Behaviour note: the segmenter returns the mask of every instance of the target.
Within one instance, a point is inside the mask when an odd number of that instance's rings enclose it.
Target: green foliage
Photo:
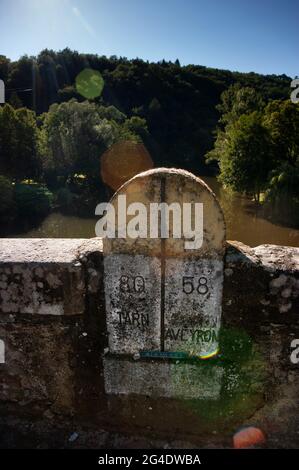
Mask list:
[[[283,162],[276,168],[272,171],[270,175],[268,188],[265,197],[265,212],[279,222],[290,224],[295,227],[299,227],[299,157],[295,166],[287,162]]]
[[[298,164],[299,156],[299,106],[293,103],[289,100],[284,101],[278,100],[269,103],[265,109],[264,118],[264,125],[269,131],[272,141],[273,149],[274,149],[277,162],[285,161],[294,166]]]
[[[66,103],[52,105],[48,113],[44,115],[43,127],[41,128],[42,140],[41,150],[43,157],[45,171],[55,171],[57,175],[64,175],[66,180],[69,175],[79,172],[93,171],[94,167],[93,163],[99,162],[100,155],[108,145],[113,143],[114,139],[114,126],[110,124],[107,120],[103,120],[99,117],[96,104],[87,102],[79,103],[73,99]]]
[[[146,120],[149,135],[148,144],[156,165],[179,166],[198,172],[208,172],[203,157],[213,146],[213,133],[219,118],[219,113],[215,106],[219,103],[221,93],[231,85],[237,83],[243,88],[250,87],[261,93],[264,101],[289,97],[290,78],[284,75],[279,76],[271,75],[264,76],[253,73],[240,73],[194,65],[181,66],[177,59],[175,63],[163,60],[158,63],[146,62],[140,59],[128,60],[124,58],[110,57],[78,53],[67,48],[58,52],[46,49],[36,57],[22,56],[18,61],[12,62],[2,56],[2,62],[7,80],[7,89],[33,88],[34,94],[28,92],[21,95],[25,107],[32,108],[39,114],[47,112],[51,104],[64,102],[74,98],[83,101],[83,97],[78,94],[75,87],[77,75],[86,69],[97,70],[106,82],[101,96],[95,100],[106,107],[113,106],[130,119],[134,114]],[[107,120],[119,121],[112,117]]]
[[[16,92],[13,92],[10,97],[9,100],[9,102],[14,109],[22,108],[23,106],[23,104],[20,98]]]
[[[157,98],[153,98],[149,105],[149,112],[152,114],[156,114],[160,112],[161,110],[161,105],[158,99]]]
[[[221,328],[219,342],[220,354],[204,361],[195,360],[183,361],[172,364],[171,369],[173,387],[180,386],[186,375],[186,362],[190,369],[190,362],[192,366],[193,381],[203,382],[211,387],[219,387],[221,380],[221,389],[218,397],[212,400],[194,399],[184,401],[184,407],[189,408],[193,414],[199,415],[206,430],[210,432],[216,428],[223,432],[229,428],[235,429],[236,424],[244,421],[263,405],[267,372],[265,360],[259,352],[257,346],[245,331],[229,328]],[[217,375],[217,371],[221,370],[221,374]]]
[[[99,106],[98,108],[98,112],[99,116],[101,119],[105,119],[109,121],[114,121],[119,124],[123,124],[126,120],[127,116],[116,108],[117,107],[111,106],[106,107],[104,106]]]
[[[0,171],[4,174],[17,181],[27,178],[35,178],[39,176],[41,171],[41,167],[37,151],[37,139],[38,131],[35,114],[27,108],[14,109],[11,105],[7,104],[0,108]]]
[[[12,183],[9,179],[5,177],[0,175],[0,215],[1,217],[9,215],[14,209],[14,189]]]
[[[240,83],[236,83],[223,92],[221,96],[221,103],[216,107],[222,115],[220,121],[222,123],[226,125],[234,122],[238,119],[245,114],[249,114],[254,111],[261,111],[264,106],[264,102],[261,94],[254,89],[249,87],[242,87]]]
[[[278,199],[290,197],[293,202],[297,197],[293,189],[284,192],[274,181],[284,162],[294,168],[298,167],[299,131],[298,107],[289,101],[291,79],[285,75],[261,75],[253,73],[240,73],[193,65],[181,66],[178,60],[174,63],[163,60],[158,63],[145,62],[141,60],[82,54],[67,48],[59,52],[45,49],[36,57],[24,56],[13,62],[0,55],[0,77],[4,79],[7,86],[7,101],[13,104],[0,107],[0,173],[16,182],[29,179],[43,183],[56,190],[65,186],[74,194],[83,194],[87,201],[98,191],[104,193],[100,180],[100,156],[112,144],[121,140],[141,141],[146,145],[156,166],[177,166],[203,174],[216,169],[206,166],[205,155],[219,163],[221,180],[230,188],[253,195],[257,201],[261,191],[267,191],[267,204],[278,204]],[[76,91],[76,82],[83,76],[83,87],[93,101],[87,101]],[[85,80],[86,70],[95,71],[100,80],[96,83]],[[84,182],[75,181],[75,174],[87,176]],[[17,97],[15,90],[28,90]],[[218,128],[213,148],[213,136],[218,123]],[[68,197],[66,193],[61,195],[66,204]]]
[[[74,98],[82,101],[85,99],[84,98],[80,96],[77,92],[75,88],[75,86],[67,86],[62,89],[58,90],[57,97],[57,102],[59,103],[66,102]]]
[[[111,106],[107,108],[87,101],[80,103],[74,100],[65,103],[52,105],[48,113],[44,114],[40,134],[40,149],[46,174],[51,174],[55,172],[57,176],[64,176],[65,181],[75,174],[85,174],[89,180],[99,179],[100,169],[100,158],[104,151],[114,143],[121,139],[134,140],[146,133],[146,124],[144,119],[135,116],[126,121],[126,116]]]
[[[17,207],[18,215],[22,218],[26,218],[33,219],[46,216],[50,212],[52,203],[53,195],[46,187],[40,186],[36,184],[32,184],[18,183],[15,187],[15,199]]]
[[[260,96],[254,96],[253,90],[247,89],[242,90],[239,86],[233,86],[222,94],[221,103],[218,108],[223,112],[220,122],[225,127],[218,129],[213,150],[207,153],[207,161],[217,160],[220,168],[220,180],[231,189],[253,195],[256,201],[259,201],[261,191],[265,191],[265,213],[276,220],[296,226],[299,224],[299,107],[289,100],[279,100],[271,101],[265,107]],[[255,107],[256,111],[249,113]]]
[[[10,65],[10,60],[3,55],[0,55],[0,78],[6,83],[10,72],[10,68],[11,64]]]
[[[250,114],[255,111],[262,111],[264,104],[261,95],[253,89],[249,87],[242,88],[239,82],[233,85],[232,85],[220,95],[220,103],[215,107],[220,111],[221,115],[219,122],[220,126],[216,129],[216,138],[214,144],[214,148],[206,154],[206,159],[208,163],[214,160],[220,162],[228,147],[228,142],[229,138],[227,137],[231,131],[231,128],[241,116]]]
[[[217,146],[215,153],[219,159],[220,173],[220,179],[224,185],[230,187],[231,189],[253,195],[256,201],[259,201],[261,190],[265,188],[269,172],[272,167],[272,162],[271,149],[269,145],[269,136],[266,129],[263,127],[260,114],[256,111],[248,115],[245,114],[232,123],[226,126],[225,132],[221,132],[218,137]]]
[[[132,140],[142,141],[147,139],[148,135],[148,130],[146,120],[140,117],[136,116],[132,116],[132,117],[126,120],[123,127],[123,139]]]
[[[57,191],[56,196],[56,202],[58,206],[62,209],[70,209],[74,201],[74,196],[72,192],[67,188],[61,188]]]

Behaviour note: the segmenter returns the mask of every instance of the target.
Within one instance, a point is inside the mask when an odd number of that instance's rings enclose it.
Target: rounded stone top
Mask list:
[[[103,238],[104,253],[114,253],[141,254],[158,257],[161,253],[161,243],[163,240],[163,251],[165,256],[186,257],[199,256],[222,258],[224,252],[225,236],[225,225],[223,213],[216,196],[204,181],[188,171],[172,168],[158,168],[139,173],[121,186],[113,196],[110,202],[115,212],[115,238]],[[127,232],[123,232],[126,225]]]

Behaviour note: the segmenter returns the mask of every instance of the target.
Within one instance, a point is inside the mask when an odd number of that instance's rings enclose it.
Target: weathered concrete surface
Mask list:
[[[82,247],[81,256],[84,256],[84,244],[81,240],[45,239],[0,239],[0,311],[5,314],[14,314],[61,315],[74,315],[83,314],[85,309],[85,274],[79,256],[80,247]]]
[[[230,363],[242,359],[242,363],[236,362],[237,375],[245,381],[236,380],[236,370],[226,369],[220,400],[204,401],[192,400],[192,405],[181,400],[155,399],[145,396],[107,396],[104,391],[103,354],[107,352],[107,337],[105,329],[105,311],[103,281],[103,260],[101,244],[99,239],[54,241],[46,240],[21,240],[24,249],[36,246],[40,252],[51,253],[55,246],[63,246],[65,260],[69,260],[66,253],[69,249],[71,259],[80,263],[85,282],[83,314],[69,315],[35,315],[23,312],[3,312],[0,306],[0,338],[5,344],[5,364],[0,364],[0,428],[3,432],[0,441],[0,446],[16,446],[23,439],[23,446],[68,446],[68,436],[77,429],[80,435],[74,446],[97,447],[96,438],[101,442],[96,430],[102,429],[109,433],[109,446],[122,447],[120,440],[110,437],[116,433],[141,436],[138,445],[144,446],[158,439],[166,444],[183,440],[202,447],[217,446],[229,446],[234,432],[242,424],[254,424],[267,432],[267,447],[298,447],[298,431],[299,427],[298,366],[290,361],[290,344],[292,339],[299,338],[298,306],[299,249],[264,245],[253,249],[237,242],[227,243],[223,298],[223,323],[229,334],[239,332],[251,341],[255,355],[243,358],[239,348],[239,335],[233,345]],[[1,239],[1,258],[9,261],[10,269],[14,265],[13,254],[14,241]],[[69,264],[61,261],[59,275],[62,280],[64,267],[68,273]],[[50,257],[44,267],[51,267]],[[257,374],[257,369],[263,373],[260,378]],[[31,264],[30,269],[35,269],[37,265]],[[22,295],[21,289],[15,299]],[[6,267],[2,261],[1,269]],[[39,442],[38,434],[43,436]]]
[[[172,363],[164,361],[159,363],[152,360],[134,361],[119,357],[108,356],[104,358],[104,367],[105,389],[108,394],[113,394],[128,395],[128,392],[139,395],[146,395],[155,398],[166,397],[166,398],[211,400],[215,400],[219,398],[222,385],[223,369],[217,365],[211,369],[208,374],[204,374],[202,369],[198,368],[196,364],[188,364]]]
[[[251,248],[239,242],[230,242],[227,247],[223,305],[223,316],[225,328],[246,331],[265,360],[265,370],[266,376],[264,392],[268,409],[272,408],[272,417],[277,412],[275,403],[285,403],[291,389],[295,383],[299,384],[299,369],[298,364],[292,364],[290,359],[291,351],[291,341],[295,338],[299,338],[299,248],[270,245],[263,245]],[[289,403],[289,409],[285,417],[285,425],[293,429],[299,418],[296,408],[299,404],[298,396]],[[270,429],[267,419],[264,414],[265,426]],[[285,436],[285,430],[281,427],[281,431]],[[280,423],[279,427],[283,423],[280,417]]]
[[[160,323],[160,313],[161,303],[160,296],[161,282],[160,278],[161,266],[160,260],[156,257],[149,258],[140,254],[133,256],[125,254],[107,255],[104,259],[105,285],[105,291],[107,318],[107,326],[109,337],[109,343],[110,353],[137,354],[143,349],[152,350],[159,350],[161,342]]]
[[[73,364],[75,359],[74,350],[74,340],[71,326],[53,323],[49,324],[11,323],[0,323],[0,335],[5,345],[5,364],[1,365],[0,374],[0,415],[6,414],[16,408],[22,413],[29,412],[31,416],[41,416],[44,412],[53,413],[73,413],[75,405],[75,391],[74,386],[75,380]]]
[[[121,238],[118,228],[115,238],[105,238],[103,242],[104,266],[107,325],[110,351],[119,354],[132,354],[142,352],[176,352],[189,353],[203,357],[214,353],[218,348],[218,336],[221,320],[222,288],[223,280],[223,259],[225,240],[225,225],[222,211],[215,196],[204,182],[190,173],[182,170],[161,168],[140,173],[127,182],[115,193],[110,202],[114,209],[117,221],[121,220],[121,226],[124,231]],[[129,204],[135,204],[137,214],[141,210],[138,205],[143,204],[145,211],[137,226],[144,224],[142,237],[133,238],[127,234],[127,228],[136,214],[126,215]],[[171,217],[168,212],[161,212],[154,224],[151,217],[153,204],[160,205],[166,204],[170,213],[172,205],[177,211]],[[196,248],[188,249],[194,235],[194,227],[198,233],[202,232],[202,244]],[[167,227],[168,238],[161,234],[163,223]],[[198,226],[200,207],[203,211],[203,217]],[[186,207],[190,209],[189,218],[184,216]]]
[[[114,205],[116,216],[118,221],[118,195],[126,196],[126,206],[136,202],[143,203],[147,210],[148,218],[151,212],[150,204],[164,202],[168,204],[177,203],[182,207],[184,203],[194,203],[199,202],[204,205],[204,229],[202,246],[195,250],[185,249],[185,238],[173,238],[172,223],[169,227],[169,238],[165,239],[165,257],[184,257],[198,255],[205,257],[221,258],[224,253],[225,225],[222,211],[215,195],[204,181],[189,172],[183,170],[164,168],[159,168],[138,174],[126,183],[115,193],[110,202]],[[104,239],[104,253],[150,254],[152,256],[160,255],[161,249],[161,238],[140,238],[117,238]],[[194,227],[194,211],[191,215],[191,226]],[[127,216],[127,222],[134,218],[135,214]]]
[[[240,324],[244,321],[260,325],[263,321],[268,322],[271,315],[271,323],[298,323],[299,291],[299,248],[270,245],[261,245],[255,248],[251,248],[239,242],[230,242],[227,246],[225,270],[224,300],[223,302],[227,317]]]
[[[33,422],[29,420],[17,420],[12,418],[4,420],[0,418],[0,449],[14,448],[21,449],[33,448],[42,449],[149,449],[192,449],[208,447],[213,448],[229,447],[231,443],[231,438],[224,439],[219,436],[215,436],[214,443],[208,444],[205,439],[198,440],[196,444],[188,441],[177,436],[168,436],[159,437],[157,436],[143,435],[137,432],[133,433],[118,431],[108,431],[96,425],[92,425],[88,427],[72,420],[55,418],[51,420],[36,420]],[[76,433],[76,439],[69,439]]]
[[[218,349],[218,336],[221,322],[223,280],[223,260],[201,259],[196,257],[192,258],[181,259],[171,258],[167,260],[165,274],[165,306],[164,343],[165,351],[187,351],[191,354],[204,357],[214,354]]]

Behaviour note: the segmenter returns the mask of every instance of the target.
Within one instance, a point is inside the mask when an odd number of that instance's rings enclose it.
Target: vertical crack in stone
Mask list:
[[[166,240],[161,235],[161,320],[160,318],[161,324],[161,350],[163,353],[164,349],[165,327],[165,277],[166,261],[165,257],[166,249]],[[166,202],[166,179],[164,174],[161,179],[161,203]],[[165,222],[165,213],[164,216],[164,220],[162,220],[162,212],[161,215],[161,221],[160,228],[162,234],[162,227]]]

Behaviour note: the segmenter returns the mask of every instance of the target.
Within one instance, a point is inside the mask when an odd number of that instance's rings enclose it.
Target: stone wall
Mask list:
[[[283,434],[286,438],[285,442],[298,446],[298,416],[298,366],[290,361],[290,342],[299,337],[299,248],[264,245],[252,249],[238,242],[227,242],[222,319],[225,332],[224,345],[228,336],[230,343],[229,354],[225,401],[220,403],[217,416],[213,414],[217,407],[214,403],[208,416],[200,406],[201,400],[185,403],[180,400],[156,399],[152,397],[109,396],[104,393],[103,358],[107,353],[107,341],[104,304],[102,243],[100,239],[27,239],[0,239],[0,341],[5,350],[5,361],[0,361],[0,415],[2,420],[41,420],[46,427],[50,423],[70,420],[84,426],[129,432],[142,432],[150,436],[171,435],[186,437],[196,442],[208,435],[216,444],[219,431],[223,437],[245,422],[257,422],[269,435],[270,443],[274,448]],[[235,379],[238,383],[238,393],[230,391]],[[248,360],[246,350],[247,342],[253,352]],[[239,386],[245,376],[244,388],[250,388],[250,394]]]

